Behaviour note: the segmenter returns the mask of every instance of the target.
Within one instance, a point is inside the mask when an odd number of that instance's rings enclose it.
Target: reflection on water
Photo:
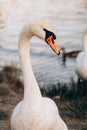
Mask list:
[[[82,48],[82,38],[84,30],[87,28],[87,15],[86,0],[72,0],[74,1],[66,0],[53,0],[55,1],[49,0],[45,0],[43,1],[37,0],[37,2],[34,0],[31,1],[29,0],[0,0],[0,65],[3,66],[4,64],[13,63],[17,64],[19,66],[18,45],[18,39],[21,28],[25,25],[25,23],[29,22],[34,18],[41,18],[45,19],[50,22],[53,26],[55,30],[55,32],[57,36],[57,42],[59,47],[65,47],[67,51],[76,50],[81,50]],[[62,56],[60,55],[59,57],[55,55],[47,45],[42,41],[37,38],[34,38],[30,41],[32,42],[31,47],[31,55],[33,68],[35,73],[37,77],[40,77],[40,82],[42,78],[45,82],[59,82],[57,81],[64,82],[68,82],[70,81],[70,77],[74,77],[75,81],[77,77],[75,73],[75,59],[73,59],[67,58],[66,66],[62,66]],[[38,44],[33,44],[36,42]]]

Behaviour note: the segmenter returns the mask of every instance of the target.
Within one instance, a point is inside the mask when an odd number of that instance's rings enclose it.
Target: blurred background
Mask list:
[[[18,50],[18,45],[19,35],[22,28],[25,24],[30,22],[34,19],[44,19],[48,21],[53,27],[55,33],[57,37],[56,42],[57,40],[57,46],[62,49],[67,57],[63,55],[61,54],[58,56],[53,52],[47,44],[36,37],[31,38],[31,59],[34,72],[40,87],[41,92],[43,96],[49,97],[53,99],[58,106],[59,112],[62,118],[66,123],[69,129],[70,130],[87,130],[87,82],[81,82],[79,85],[77,82],[78,78],[75,71],[76,57],[78,51],[82,51],[82,40],[85,29],[87,29],[87,0],[43,0],[45,1],[39,0],[0,0],[0,130],[10,130],[10,118],[13,110],[16,105],[19,101],[23,99],[24,87],[23,88],[22,75],[20,69],[20,62]],[[69,58],[68,54],[72,54]],[[66,61],[65,58],[66,57]]]
[[[84,30],[87,29],[87,0],[71,0],[73,1],[67,0],[43,0],[45,1],[37,0],[0,0],[0,67],[10,64],[15,64],[18,68],[20,65],[19,61],[18,48],[18,40],[21,29],[25,24],[30,22],[32,19],[39,18],[47,20],[53,27],[55,33],[57,37],[57,44],[59,48],[63,47],[68,51],[82,50],[82,39]],[[75,72],[75,58],[67,58],[66,63],[64,66],[62,63],[62,55],[58,56],[55,55],[48,46],[48,45],[36,37],[31,40],[31,58],[34,71],[36,76],[38,80],[41,84],[44,80],[46,84],[50,82],[54,83],[61,82],[70,82],[70,79],[73,77],[74,80],[77,81],[77,76]]]

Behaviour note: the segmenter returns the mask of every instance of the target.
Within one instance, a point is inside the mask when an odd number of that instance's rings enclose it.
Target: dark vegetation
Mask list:
[[[66,115],[67,113],[69,117],[70,116],[77,118],[87,118],[87,81],[82,82],[79,84],[75,83],[73,79],[71,79],[71,83],[68,84],[64,83],[66,84],[61,84],[59,83],[55,85],[54,84],[48,85],[49,87],[48,92],[45,88],[45,91],[43,87],[42,91],[42,95],[45,96],[49,97],[54,99],[57,104],[59,99],[60,100],[64,102],[67,102],[67,108]]]
[[[10,88],[14,89],[16,91],[18,89],[23,89],[23,82],[20,80],[19,71],[14,65],[10,65],[12,66],[7,66],[3,67],[3,68],[0,72],[0,83],[5,83],[8,85],[4,86],[4,90],[6,87],[6,86],[10,86]],[[1,86],[0,88],[1,90]],[[5,91],[7,91],[6,89]]]
[[[59,84],[61,83],[55,84],[48,84],[42,87],[41,85],[40,89],[41,87],[41,92],[43,96],[46,96],[52,98],[58,106],[60,114],[62,117],[66,122],[69,122],[69,119],[79,120],[79,121],[83,119],[84,120],[86,120],[83,122],[87,122],[87,82],[82,82],[79,84],[75,83],[73,79],[74,78],[72,78],[70,83],[66,84],[67,83]],[[16,104],[23,98],[23,83],[21,79],[20,78],[20,70],[19,70],[13,65],[9,66],[7,66],[3,67],[3,68],[0,72],[0,120],[3,121],[9,120],[13,109]],[[83,127],[79,129],[76,127],[77,130],[83,130],[83,129],[87,130],[87,123],[85,127],[85,125],[82,125]],[[4,129],[4,126],[2,130],[10,130],[9,126],[8,129]],[[73,126],[69,125],[68,126],[73,128]],[[2,126],[0,127],[1,129],[2,127]]]

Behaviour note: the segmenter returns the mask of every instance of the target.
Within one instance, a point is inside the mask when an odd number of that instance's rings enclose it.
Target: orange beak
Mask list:
[[[47,43],[58,56],[60,53],[59,49],[57,48],[59,47],[57,47],[52,35],[50,36],[46,39],[46,41]]]

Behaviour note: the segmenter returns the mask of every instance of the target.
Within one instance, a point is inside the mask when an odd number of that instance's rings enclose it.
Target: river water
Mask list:
[[[65,47],[67,51],[78,50],[82,50],[82,39],[84,30],[87,28],[87,1],[85,0],[71,0],[73,1],[67,0],[43,0],[45,1],[37,0],[8,0],[0,0],[0,66],[1,66],[14,63],[18,68],[19,66],[18,43],[19,34],[21,30],[21,29],[25,24],[30,22],[32,19],[39,18],[44,19],[51,23],[54,29],[57,36],[57,43],[59,47],[59,48],[64,47]],[[75,72],[75,59],[73,59],[67,58],[66,65],[62,65],[62,55],[58,56],[57,57],[48,46],[48,45],[44,43],[44,42],[37,38],[33,38],[31,41],[31,57],[33,69],[36,76],[38,80],[38,82],[42,82],[43,80],[45,83],[52,82],[50,83],[65,82],[69,82],[71,78],[72,76],[76,82],[77,80],[77,76]]]

